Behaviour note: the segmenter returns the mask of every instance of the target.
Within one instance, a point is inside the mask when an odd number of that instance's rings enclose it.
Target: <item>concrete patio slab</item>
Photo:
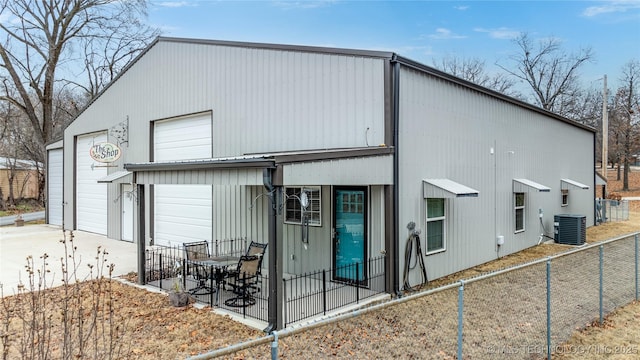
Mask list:
[[[4,296],[13,295],[17,290],[18,284],[26,282],[28,278],[25,268],[26,260],[29,255],[33,256],[36,267],[41,267],[43,263],[41,257],[44,253],[49,256],[48,267],[51,271],[46,278],[48,287],[60,285],[62,276],[61,260],[64,256],[64,245],[59,241],[63,239],[63,232],[60,227],[48,225],[26,225],[22,227],[8,226],[0,227],[0,282],[3,286]],[[86,279],[90,274],[89,264],[95,265],[98,246],[107,251],[106,264],[115,264],[113,276],[118,276],[137,270],[136,244],[110,239],[105,236],[81,231],[74,231],[74,243],[76,247],[77,277],[80,281]],[[106,266],[103,275],[108,276]],[[69,239],[69,231],[66,238]]]

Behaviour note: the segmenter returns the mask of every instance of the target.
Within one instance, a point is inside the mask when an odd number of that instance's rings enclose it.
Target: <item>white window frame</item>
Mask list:
[[[446,216],[448,208],[448,203],[446,198],[426,198],[425,201],[425,217],[426,221],[425,232],[425,243],[426,255],[434,254],[446,251],[447,237],[447,223]],[[442,248],[435,249],[433,250],[429,250],[428,235],[428,224],[431,222],[435,222],[440,220],[442,223]],[[429,218],[428,199],[442,199],[443,203],[443,215],[437,217]]]
[[[514,229],[515,229],[514,233],[520,233],[526,231],[526,194],[523,192],[516,192],[513,197],[514,201]],[[522,228],[520,229],[517,228],[518,218],[518,210],[521,210],[522,222]],[[518,205],[518,200],[517,202],[518,195],[522,195],[522,205]]]
[[[569,190],[567,189],[561,189],[561,206],[564,207],[568,206],[569,204]]]
[[[322,226],[322,191],[320,186],[307,186],[299,187],[285,187],[284,192],[284,202],[285,206],[284,219],[284,223],[298,225],[302,225],[302,207],[299,201],[299,197],[302,192],[303,191],[307,192],[309,203],[305,213],[310,214],[308,225],[318,227]],[[289,218],[288,216],[291,211],[295,214],[300,214],[300,218]]]

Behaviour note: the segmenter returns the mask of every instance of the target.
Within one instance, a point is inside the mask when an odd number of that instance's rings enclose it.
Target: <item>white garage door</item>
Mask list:
[[[154,243],[158,245],[175,245],[187,242],[202,240],[211,240],[212,232],[212,187],[208,185],[154,185],[154,192],[155,199],[154,208]],[[201,159],[211,158],[212,144],[211,136],[212,126],[211,114],[207,113],[185,118],[156,122],[154,126],[154,158],[156,162],[167,161]]]
[[[190,117],[172,120],[159,121],[154,123],[154,157],[156,162],[163,161],[202,159],[211,158],[212,154],[212,140],[211,135],[212,129],[211,122],[211,115],[208,113]]]
[[[155,185],[155,235],[154,244],[168,246],[177,245],[187,242],[205,240],[210,242],[212,234],[212,187],[200,185]]]
[[[98,183],[97,180],[107,176],[107,167],[95,167],[92,165],[103,165],[94,161],[90,156],[90,149],[94,143],[107,142],[107,137],[106,132],[81,136],[77,137],[76,150],[76,211],[77,229],[100,234],[106,235],[107,231],[107,185],[103,183]]]
[[[47,170],[48,174],[47,181],[47,201],[48,223],[54,225],[62,226],[63,212],[63,149],[56,149],[48,151],[48,157]]]

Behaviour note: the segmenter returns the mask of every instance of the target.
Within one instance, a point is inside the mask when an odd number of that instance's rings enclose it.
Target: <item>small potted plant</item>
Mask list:
[[[180,261],[175,261],[174,271],[175,277],[171,291],[169,293],[169,300],[172,306],[177,307],[182,307],[186,306],[191,302],[191,298],[189,293],[185,291],[182,286],[182,267]]]

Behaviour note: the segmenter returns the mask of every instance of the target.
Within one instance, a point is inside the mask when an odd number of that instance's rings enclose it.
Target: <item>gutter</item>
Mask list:
[[[274,160],[266,159],[237,159],[235,160],[205,160],[187,161],[167,162],[155,163],[151,162],[147,163],[130,163],[124,164],[124,170],[140,172],[149,171],[167,171],[190,170],[223,169],[254,168],[275,168],[275,164]]]

